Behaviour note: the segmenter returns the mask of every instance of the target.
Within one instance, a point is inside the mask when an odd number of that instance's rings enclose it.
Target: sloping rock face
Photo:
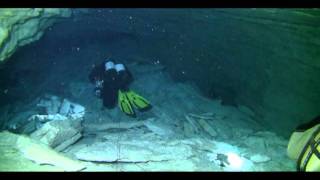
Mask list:
[[[288,136],[297,125],[310,120],[315,116],[319,114],[320,96],[319,92],[320,88],[319,78],[320,74],[319,48],[320,42],[319,30],[320,26],[317,22],[320,18],[320,14],[319,10],[309,10],[311,11],[295,10],[268,9],[268,10],[221,11],[219,15],[229,20],[225,28],[218,22],[216,25],[215,35],[211,35],[211,43],[216,43],[222,46],[217,47],[215,53],[221,50],[225,53],[216,58],[213,54],[213,59],[222,59],[217,61],[222,67],[219,74],[229,78],[229,85],[236,94],[235,101],[239,104],[243,104],[253,109],[260,119],[268,128],[273,129],[280,134]],[[212,86],[218,87],[222,84],[221,80],[225,81],[224,78],[211,78]],[[228,33],[223,40],[215,38],[223,33],[226,28]],[[211,70],[213,77],[217,70]]]
[[[57,8],[5,8],[0,10],[0,61],[3,61],[8,58],[20,47],[37,40],[43,35],[44,31],[58,20],[62,18],[71,17],[71,10],[67,9]]]
[[[1,152],[0,161],[0,171],[79,171],[85,168],[80,162],[73,160],[61,154],[56,152],[47,146],[38,141],[32,139],[26,136],[19,135],[11,133],[7,131],[2,131],[4,132],[0,132],[0,154]]]
[[[320,87],[320,56],[319,52],[320,40],[319,32],[320,9],[209,9],[203,10],[191,9],[189,10],[163,10],[163,14],[149,10],[148,14],[158,14],[160,20],[153,20],[150,28],[154,33],[150,35],[146,34],[142,36],[144,44],[144,56],[159,60],[168,66],[168,69],[177,80],[193,80],[208,97],[221,98],[225,104],[244,105],[253,110],[257,117],[267,127],[287,137],[297,125],[310,120],[319,113],[320,97],[319,93]],[[161,35],[166,36],[162,41]]]

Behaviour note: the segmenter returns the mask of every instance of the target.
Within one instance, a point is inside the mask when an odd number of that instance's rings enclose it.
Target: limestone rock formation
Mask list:
[[[38,129],[30,135],[34,139],[36,139],[53,148],[58,151],[62,151],[63,150],[74,143],[82,137],[82,123],[83,117],[85,113],[85,108],[78,104],[72,102],[67,99],[63,99],[59,97],[51,95],[48,95],[43,98],[39,100],[38,107],[43,108],[46,114],[37,114],[30,117],[28,121],[36,121]]]
[[[8,58],[20,47],[37,40],[41,37],[46,29],[62,18],[71,17],[71,10],[67,9],[57,8],[5,8],[0,10],[0,61],[3,61]]]
[[[47,146],[41,143],[26,136],[22,136],[5,131],[0,133],[0,154],[1,152],[0,161],[0,171],[78,171],[82,170],[86,167],[79,162],[71,159],[61,154],[56,152]]]
[[[180,143],[176,141],[169,142],[165,142],[139,141],[128,141],[116,142],[108,141],[110,142],[96,143],[88,147],[84,147],[74,154],[80,160],[99,162],[116,162],[114,161],[123,162],[137,162],[160,161],[166,161],[173,160],[186,159],[192,155],[192,151],[190,147]],[[119,146],[121,148],[119,151]]]
[[[51,147],[58,151],[62,151],[63,150],[74,143],[81,138],[82,134],[81,119],[73,120],[68,120],[70,119],[66,120],[55,120],[45,123],[42,127],[31,134],[31,138],[36,139]]]
[[[40,114],[34,115],[29,119],[35,119],[42,123],[53,120],[65,120],[70,118],[71,119],[82,119],[85,114],[85,107],[82,106],[76,103],[72,102],[67,99],[63,99],[59,97],[52,95],[44,95],[46,96],[38,101],[40,102],[37,104],[37,108],[38,107],[44,111],[45,111],[45,114]]]

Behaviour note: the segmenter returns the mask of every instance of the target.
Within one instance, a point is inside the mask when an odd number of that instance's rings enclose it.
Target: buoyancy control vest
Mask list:
[[[293,134],[291,135],[288,146],[287,151],[288,156],[293,159],[297,160],[297,170],[300,171],[320,171],[320,124],[319,119],[320,121],[320,116],[319,116],[307,124],[299,126]]]

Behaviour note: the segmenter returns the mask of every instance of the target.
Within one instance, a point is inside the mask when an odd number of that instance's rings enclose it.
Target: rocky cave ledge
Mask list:
[[[40,39],[46,29],[52,25],[58,20],[62,18],[71,17],[71,10],[67,9],[53,8],[7,8],[5,9],[1,9],[0,14],[0,61],[3,61],[7,59],[20,47]]]

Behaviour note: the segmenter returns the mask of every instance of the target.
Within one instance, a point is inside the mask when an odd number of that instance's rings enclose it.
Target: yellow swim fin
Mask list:
[[[122,90],[119,90],[118,97],[118,103],[119,107],[121,110],[121,111],[130,116],[135,117],[135,113],[131,105],[129,100],[126,95],[126,93],[121,91]]]
[[[126,91],[126,95],[132,105],[136,108],[140,110],[144,110],[150,108],[151,106],[149,102],[144,98],[136,93],[130,90],[127,93]]]

